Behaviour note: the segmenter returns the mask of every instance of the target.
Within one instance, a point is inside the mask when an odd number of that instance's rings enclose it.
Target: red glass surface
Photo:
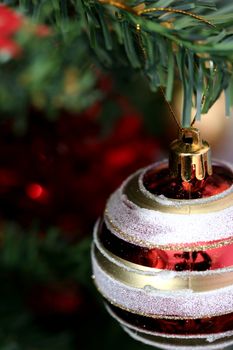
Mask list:
[[[168,198],[179,199],[193,199],[204,198],[212,196],[220,193],[224,191],[229,188],[232,184],[233,180],[233,176],[232,172],[228,169],[221,166],[213,165],[213,175],[207,177],[201,181],[196,179],[195,177],[189,182],[182,181],[182,178],[177,178],[170,176],[169,169],[167,166],[151,169],[144,175],[143,181],[145,188],[153,194],[159,195],[163,195]]]
[[[199,271],[212,270],[226,267],[233,266],[233,243],[218,248],[202,250],[198,250],[187,252],[183,250],[164,250],[156,248],[150,249],[138,246],[121,239],[110,232],[103,221],[99,226],[98,235],[101,242],[106,249],[110,252],[121,258],[131,262],[145,266],[154,268],[181,271]],[[215,244],[224,244],[224,241],[214,241],[210,242],[200,242],[195,246],[200,247],[204,245]]]
[[[107,303],[109,308],[121,319],[126,322],[143,330],[152,331],[160,333],[182,335],[212,334],[214,334],[228,331],[233,330],[233,313],[208,318],[196,319],[185,319],[181,320],[171,319],[158,319],[139,315],[126,311]]]

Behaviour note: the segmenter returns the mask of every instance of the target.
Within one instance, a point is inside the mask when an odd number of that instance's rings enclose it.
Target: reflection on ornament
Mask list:
[[[233,344],[233,234],[232,230],[233,224],[233,166],[213,163],[213,175],[209,175],[197,183],[193,181],[188,189],[179,181],[168,176],[168,165],[166,160],[139,171],[127,179],[119,189],[114,192],[108,201],[103,219],[97,222],[94,232],[94,242],[92,252],[92,258],[95,284],[105,299],[108,311],[132,337],[145,343],[163,349],[220,349]],[[185,195],[190,190],[189,196]]]

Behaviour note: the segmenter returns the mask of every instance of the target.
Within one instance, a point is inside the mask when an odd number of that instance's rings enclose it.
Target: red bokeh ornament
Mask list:
[[[73,115],[65,113],[54,123],[45,120],[38,113],[33,112],[29,121],[28,133],[21,137],[15,137],[10,127],[6,126],[1,128],[0,149],[1,164],[0,169],[0,189],[1,215],[2,219],[13,219],[25,226],[31,225],[34,220],[39,221],[41,227],[44,231],[50,226],[59,226],[67,237],[79,238],[89,233],[95,219],[103,210],[106,199],[113,189],[131,172],[153,160],[156,155],[158,146],[154,140],[148,136],[143,127],[143,122],[141,117],[126,100],[121,113],[114,126],[104,137],[102,134],[100,120],[102,109],[101,104],[96,105],[80,115]],[[118,100],[113,101],[118,107]]]
[[[13,58],[18,58],[23,50],[17,40],[17,34],[24,30],[27,32],[27,36],[31,31],[31,34],[41,38],[46,37],[52,33],[49,27],[45,25],[40,25],[34,24],[27,22],[25,17],[16,11],[7,6],[3,4],[0,4],[0,56],[6,59]]]
[[[49,315],[53,314],[62,315],[71,314],[78,311],[84,302],[84,295],[82,290],[76,284],[72,283],[63,284],[61,283],[50,284],[44,285],[40,285],[34,286],[32,290],[30,290],[30,294],[28,297],[28,303],[31,309],[38,314],[44,316],[45,314]]]

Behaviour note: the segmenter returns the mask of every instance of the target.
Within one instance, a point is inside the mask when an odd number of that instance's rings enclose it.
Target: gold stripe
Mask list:
[[[203,251],[211,249],[215,249],[223,247],[228,245],[233,244],[233,237],[221,241],[209,243],[210,244],[197,245],[193,245],[191,244],[186,246],[182,245],[173,244],[169,245],[159,245],[153,244],[147,241],[142,240],[132,236],[122,231],[119,227],[114,224],[112,219],[109,216],[108,211],[106,208],[104,217],[106,222],[110,227],[122,237],[122,239],[128,242],[144,247],[151,249],[155,249],[154,248],[162,250],[189,252],[198,251]]]
[[[164,271],[160,272],[156,275],[149,275],[150,270],[142,272],[142,271],[138,269],[138,265],[124,261],[125,267],[121,267],[111,261],[101,254],[99,250],[95,246],[94,252],[97,262],[106,274],[107,274],[114,279],[133,288],[138,288],[143,289],[146,287],[151,287],[158,291],[178,291],[186,289],[192,290],[194,292],[202,292],[211,291],[233,285],[233,272],[214,273],[210,275],[197,275],[179,276],[177,273],[175,277],[165,276]],[[126,267],[131,268],[133,264],[136,271],[129,271]]]
[[[161,202],[156,201],[156,195],[154,195],[154,199],[146,195],[140,190],[139,185],[139,178],[140,174],[138,173],[131,178],[125,186],[124,191],[129,200],[138,206],[142,208],[159,211],[167,213],[186,214],[186,215],[195,214],[202,214],[219,211],[227,208],[231,206],[233,202],[233,191],[227,195],[219,198],[209,197],[208,201],[202,203],[197,200],[181,200],[171,199],[170,201],[174,203],[174,206],[163,204],[161,200]],[[189,204],[186,202],[190,202]]]

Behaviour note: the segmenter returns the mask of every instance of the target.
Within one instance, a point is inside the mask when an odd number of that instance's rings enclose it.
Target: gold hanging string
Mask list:
[[[177,126],[180,131],[182,130],[182,128],[177,118],[176,117],[175,113],[170,103],[167,99],[163,89],[160,85],[160,90],[165,102],[167,105],[170,112],[170,114],[174,120]],[[138,45],[142,53],[142,55],[145,63],[146,59],[146,51],[143,45],[141,35],[141,29],[140,24],[137,24],[136,27],[136,31],[137,35]]]
[[[110,5],[115,7],[121,9],[138,16],[154,12],[162,12],[178,14],[183,14],[181,15],[192,17],[192,18],[200,21],[212,27],[217,27],[203,17],[187,11],[165,7],[161,7],[145,8],[145,4],[141,4],[137,6],[133,7],[131,7],[122,2],[115,0],[99,0],[99,3],[104,4]]]
[[[168,101],[164,92],[163,88],[160,85],[160,90],[165,102],[166,102],[167,105],[171,115],[175,122],[179,130],[182,131],[182,128],[177,118],[176,117],[175,113],[171,105]],[[142,39],[140,33],[141,35],[141,29],[140,24],[137,24],[136,26],[136,30],[138,42],[138,44],[140,48],[143,55],[144,61],[146,61],[146,51],[144,45],[143,47]],[[191,127],[193,124],[192,122],[192,124]]]
[[[167,99],[163,89],[160,85],[160,90],[165,102],[167,105],[170,112],[170,114],[174,120],[179,130],[182,131],[182,128],[178,120],[172,107],[170,103]],[[141,28],[139,24],[137,24],[136,27],[137,38],[139,47],[141,51],[143,56],[144,62],[146,61],[146,51],[143,45],[141,35]],[[191,127],[193,124],[192,122],[192,124]]]
[[[177,118],[176,117],[175,112],[174,112],[172,107],[168,100],[167,99],[165,95],[164,91],[162,87],[160,87],[160,90],[167,105],[169,109],[170,113],[174,120],[180,131],[182,131],[182,128]]]
[[[147,60],[147,52],[143,44],[141,33],[141,28],[140,24],[137,24],[135,28],[136,30],[136,35],[138,47],[140,49],[142,60],[143,58],[143,63],[145,66],[145,64]]]
[[[165,12],[169,13],[180,14],[191,17],[194,19],[198,20],[210,26],[215,27],[217,27],[203,17],[192,13],[187,11],[170,8],[166,8],[158,7],[159,8],[153,7],[155,8],[150,8],[142,10],[137,11],[137,15],[141,15],[153,12]]]
[[[191,122],[191,126],[192,128],[195,123],[196,121],[196,116],[194,116],[193,121]]]

